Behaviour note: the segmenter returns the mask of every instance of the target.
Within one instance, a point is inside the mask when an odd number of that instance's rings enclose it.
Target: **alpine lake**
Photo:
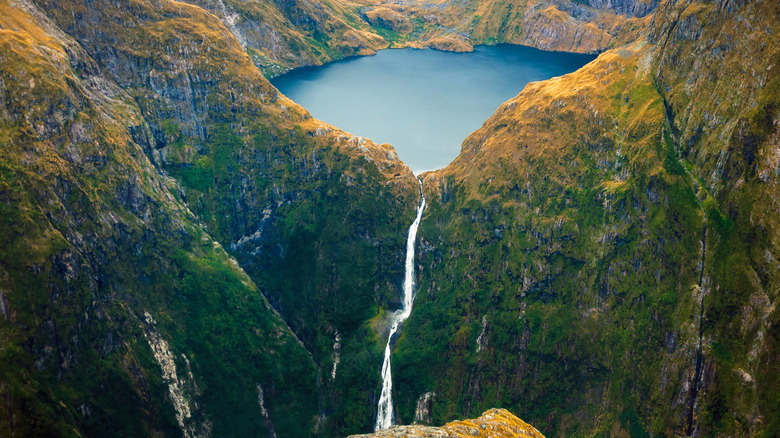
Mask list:
[[[393,145],[399,156],[416,174],[445,167],[459,154],[462,141],[493,114],[502,103],[514,97],[530,82],[543,80],[573,72],[595,58],[591,55],[544,51],[522,46],[501,44],[493,46],[476,46],[473,52],[457,53],[411,48],[382,50],[372,56],[350,58],[321,66],[296,69],[271,81],[283,94],[308,109],[313,116],[353,134]]]

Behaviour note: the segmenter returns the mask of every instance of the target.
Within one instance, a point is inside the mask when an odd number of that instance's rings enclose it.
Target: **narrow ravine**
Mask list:
[[[403,298],[402,307],[392,314],[390,322],[391,327],[386,345],[381,373],[382,387],[375,426],[375,431],[389,428],[394,423],[393,412],[391,358],[391,342],[400,325],[411,315],[414,295],[414,251],[417,232],[426,203],[422,190],[422,184],[420,180],[420,187],[421,199],[415,219],[409,229],[407,241],[405,265],[405,276],[403,286]]]
[[[703,289],[703,285],[706,256],[707,228],[707,218],[706,211],[702,208],[704,216],[704,223],[702,227],[702,242],[701,259],[700,264],[701,266],[698,284],[698,292],[700,296],[699,311],[699,326],[698,341],[694,377],[690,393],[687,420],[687,427],[686,432],[687,436],[692,436],[694,432],[695,427],[694,423],[695,417],[696,404],[702,372],[703,358],[702,342],[704,330],[703,322],[705,293]]]

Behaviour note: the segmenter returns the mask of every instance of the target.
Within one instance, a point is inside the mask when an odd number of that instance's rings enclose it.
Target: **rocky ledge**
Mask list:
[[[542,434],[532,426],[526,423],[506,410],[493,408],[487,411],[477,419],[456,421],[448,423],[442,427],[433,427],[420,425],[394,426],[388,429],[379,431],[372,434],[354,435],[349,438],[412,438],[416,437],[433,438],[458,438],[471,437],[498,438],[521,437],[544,438]]]

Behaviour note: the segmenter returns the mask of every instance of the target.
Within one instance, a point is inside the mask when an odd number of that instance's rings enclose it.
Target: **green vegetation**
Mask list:
[[[398,214],[399,210],[411,215],[413,200],[406,204],[397,203],[392,194],[380,183],[382,179],[374,163],[361,159],[355,160],[337,150],[321,147],[300,130],[285,132],[273,129],[256,133],[251,144],[251,157],[236,135],[217,127],[213,138],[220,140],[198,161],[207,160],[213,164],[214,175],[232,175],[228,178],[193,178],[200,170],[198,165],[174,172],[187,188],[187,198],[199,200],[190,206],[208,225],[213,235],[219,236],[306,346],[321,369],[323,403],[332,422],[320,425],[324,434],[338,436],[371,429],[374,407],[371,401],[378,384],[382,345],[366,322],[377,314],[380,305],[396,301],[403,272],[403,233],[409,218]],[[342,338],[341,360],[335,382],[328,374],[332,368],[334,335],[337,330]],[[234,207],[254,198],[255,207],[239,211]],[[240,193],[233,184],[236,177],[248,182]],[[312,171],[316,165],[330,169],[327,175]],[[206,185],[192,184],[198,181],[208,181]],[[238,175],[255,175],[252,180]]]
[[[422,37],[434,27],[414,10],[411,34],[367,26],[352,7],[296,1],[287,6],[224,0],[239,15],[238,30],[253,31],[247,21],[276,28],[286,50],[271,54],[261,45],[242,47],[212,13],[186,3],[35,0],[47,23],[24,9],[0,1],[2,95],[6,97],[0,120],[0,396],[0,436],[180,436],[183,428],[217,435],[340,436],[370,430],[374,419],[386,315],[398,305],[406,234],[418,197],[416,180],[401,164],[385,160],[390,151],[326,127],[277,93],[260,73],[331,59],[382,46],[375,33],[394,43]],[[434,391],[433,422],[472,417],[492,407],[508,408],[549,435],[685,435],[774,436],[779,433],[778,372],[778,217],[776,132],[780,83],[776,67],[778,2],[760,1],[725,8],[689,0],[661,6],[647,40],[612,51],[572,75],[531,85],[463,144],[463,153],[450,167],[424,180],[428,206],[420,229],[417,299],[393,353],[395,397],[401,422],[411,422],[419,395]],[[641,21],[599,14],[596,34],[580,33],[582,23],[553,7],[532,13],[508,1],[468,21],[482,41],[510,41],[533,34],[519,22],[562,20],[561,36],[580,35],[578,50],[612,43],[598,32],[616,30],[616,41],[642,31]]]
[[[75,40],[50,38],[26,12],[2,5],[3,28],[14,28],[32,42],[21,49],[17,39],[2,40],[3,68],[15,68],[20,55],[39,69],[28,77],[18,71],[3,83],[6,91],[21,96],[3,114],[0,132],[5,150],[0,165],[1,212],[0,283],[0,395],[4,398],[0,435],[91,436],[180,435],[183,427],[223,436],[248,436],[273,429],[281,436],[306,436],[319,426],[322,437],[366,430],[374,408],[371,401],[378,378],[380,340],[368,322],[386,302],[396,300],[404,229],[414,207],[415,184],[387,185],[387,169],[336,146],[335,136],[316,138],[302,124],[308,120],[296,106],[282,110],[278,99],[264,100],[274,89],[201,10],[138,3],[130,14],[125,5],[106,1],[96,7],[101,26],[74,21],[81,5],[54,3],[45,8],[59,26],[68,28],[85,49],[69,50],[70,62],[51,58],[62,46],[81,47]],[[86,89],[70,65],[96,65],[106,59],[106,46],[147,70],[140,73],[106,67],[104,81],[112,99]],[[240,244],[232,250],[254,275],[252,279],[223,249],[262,228],[261,240],[277,239],[279,254],[253,254]],[[185,56],[205,80],[181,93],[177,67],[186,51],[152,52],[150,46],[202,48]],[[149,344],[152,334],[162,340],[177,371],[167,378]],[[336,383],[330,377],[334,329],[342,333],[341,361]],[[274,299],[306,345],[301,345],[285,321],[270,307],[261,291]],[[184,401],[173,403],[169,391],[174,377]],[[117,24],[131,16],[139,21],[133,31]],[[132,85],[122,91],[110,82],[120,77]],[[155,77],[155,91],[134,76]],[[196,102],[155,95],[195,96]],[[175,412],[184,404],[192,416]],[[38,102],[59,102],[49,109]],[[48,44],[45,55],[34,48]],[[157,323],[144,321],[147,311]],[[161,170],[179,181],[161,176]]]

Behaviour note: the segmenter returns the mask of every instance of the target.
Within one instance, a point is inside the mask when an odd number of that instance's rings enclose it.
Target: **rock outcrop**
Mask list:
[[[432,415],[433,405],[435,397],[435,393],[431,392],[427,392],[422,394],[418,400],[414,419],[414,424],[430,424],[432,420]]]
[[[370,434],[354,435],[350,438],[439,438],[465,438],[469,437],[486,438],[545,438],[538,430],[503,409],[490,409],[477,418],[472,420],[453,421],[441,427],[435,427],[414,425],[406,426],[396,426]]]

